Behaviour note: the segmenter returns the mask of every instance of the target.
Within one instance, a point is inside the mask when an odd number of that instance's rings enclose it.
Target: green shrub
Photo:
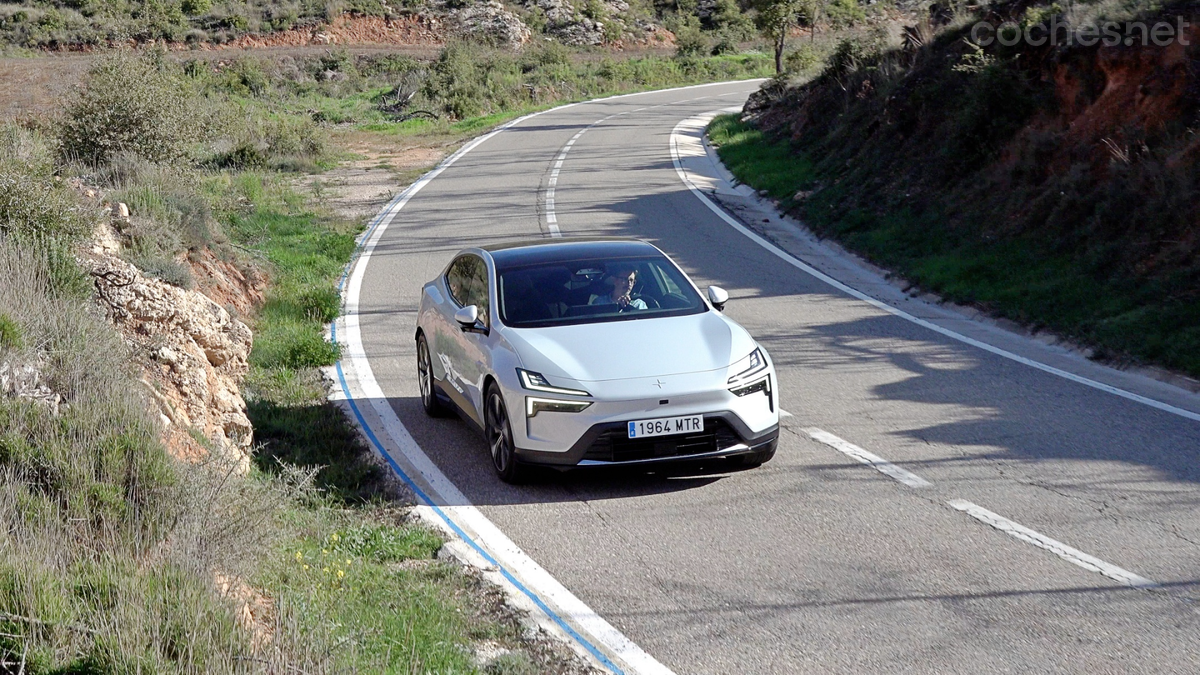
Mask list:
[[[205,14],[211,10],[212,6],[211,0],[182,0],[181,7],[182,11],[189,16],[197,16]]]
[[[103,163],[118,152],[131,152],[155,162],[170,162],[182,159],[191,153],[203,130],[201,111],[204,103],[189,88],[174,66],[160,61],[152,54],[136,56],[127,52],[116,52],[99,59],[86,75],[83,85],[70,100],[59,132],[64,155],[93,165]]]
[[[708,41],[701,31],[698,26],[688,25],[680,29],[676,34],[676,55],[682,57],[694,57],[705,53],[708,49]]]
[[[229,151],[215,155],[210,162],[216,167],[240,170],[259,169],[266,167],[268,163],[268,155],[265,148],[249,141],[242,141]]]
[[[24,341],[23,332],[19,324],[6,314],[0,313],[0,348],[15,350],[21,350],[24,346]]]
[[[802,74],[812,71],[821,65],[821,56],[815,48],[807,44],[803,44],[794,51],[790,52],[785,58],[785,70],[790,73],[795,74]]]
[[[824,12],[834,30],[846,28],[865,21],[866,15],[857,0],[831,0],[824,5]]]
[[[298,301],[299,309],[305,317],[323,324],[332,323],[341,313],[341,297],[337,289],[331,286],[318,286],[308,289],[299,296]]]
[[[71,190],[53,177],[29,170],[34,167],[22,167],[0,162],[0,233],[24,235],[78,238],[91,230],[88,210],[83,207]]]

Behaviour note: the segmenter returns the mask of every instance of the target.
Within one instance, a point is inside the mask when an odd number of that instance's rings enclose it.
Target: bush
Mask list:
[[[197,16],[205,14],[211,10],[212,6],[211,0],[182,0],[181,7],[182,11],[189,16]]]
[[[785,58],[785,69],[788,73],[795,74],[800,74],[807,73],[815,69],[821,65],[821,57],[817,50],[810,45],[804,44],[794,51],[789,53]]]
[[[89,71],[82,86],[69,103],[60,130],[62,152],[66,157],[94,165],[101,164],[118,152],[131,152],[155,162],[174,162],[187,157],[202,136],[202,100],[192,92],[174,67],[161,61],[153,54],[138,56],[122,51],[101,58]]]
[[[698,27],[689,25],[680,29],[676,34],[676,55],[682,57],[694,57],[704,54],[708,49],[708,42]]]
[[[24,346],[24,341],[23,332],[19,324],[5,314],[0,313],[0,348],[14,350],[21,350]]]
[[[77,238],[89,232],[89,221],[86,211],[69,188],[52,177],[29,171],[29,167],[17,167],[0,163],[0,233],[24,235]]]

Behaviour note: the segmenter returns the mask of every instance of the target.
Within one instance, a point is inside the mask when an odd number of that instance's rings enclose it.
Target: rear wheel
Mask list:
[[[485,408],[485,431],[494,467],[499,477],[507,483],[520,483],[526,475],[525,468],[516,459],[513,435],[502,394],[496,384],[491,384],[487,390]]]
[[[422,404],[426,414],[432,417],[438,417],[445,416],[449,411],[437,396],[433,383],[432,366],[429,349],[423,332],[417,339],[417,359],[418,379]]]

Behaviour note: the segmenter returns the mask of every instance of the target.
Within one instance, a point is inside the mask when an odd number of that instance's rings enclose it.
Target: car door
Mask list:
[[[457,406],[465,411],[469,411],[472,406],[464,388],[461,373],[468,356],[460,338],[462,331],[460,326],[454,319],[454,313],[458,308],[471,304],[468,300],[468,291],[471,268],[470,256],[462,255],[455,259],[447,269],[443,279],[448,295],[448,300],[442,305],[436,333],[430,346],[435,372],[444,371],[444,382],[449,386],[443,389],[454,401]]]
[[[451,300],[445,333],[439,335],[434,350],[446,371],[446,380],[450,385],[449,394],[464,412],[478,423],[482,425],[482,387],[486,372],[486,357],[487,339],[490,328],[490,292],[487,265],[479,255],[469,253],[456,258],[446,272],[446,284]],[[480,319],[475,326],[464,330],[453,318],[454,310],[474,304],[478,309]]]
[[[459,333],[466,356],[460,373],[466,395],[479,415],[478,421],[482,422],[484,392],[483,387],[489,364],[488,352],[490,341],[490,319],[491,298],[488,269],[484,260],[480,256],[471,255],[467,262],[467,304],[477,306],[479,319],[475,327]]]

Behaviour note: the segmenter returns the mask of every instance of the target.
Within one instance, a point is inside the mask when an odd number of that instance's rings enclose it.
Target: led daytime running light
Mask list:
[[[581,412],[593,404],[589,401],[570,401],[546,399],[531,397],[526,397],[526,413],[527,417],[534,417],[540,412],[553,412],[576,413]]]
[[[553,386],[539,373],[519,368],[516,370],[523,387],[530,390],[557,394],[579,396],[592,396],[588,392],[581,390],[558,387]]]

